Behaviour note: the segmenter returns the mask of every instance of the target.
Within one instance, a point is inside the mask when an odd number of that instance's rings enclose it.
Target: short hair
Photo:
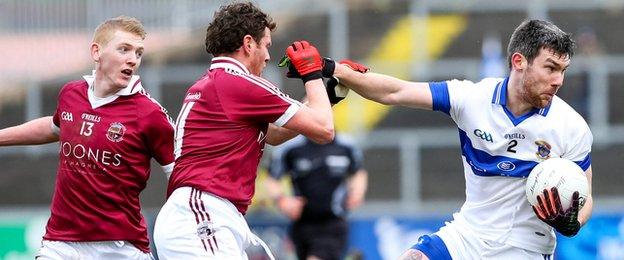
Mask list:
[[[105,21],[96,28],[92,41],[102,45],[106,45],[113,37],[114,33],[119,30],[131,33],[141,37],[144,40],[147,34],[141,22],[137,19],[133,17],[123,16],[117,16],[119,17],[112,18]]]
[[[215,12],[213,21],[209,25],[207,29],[205,43],[206,51],[214,56],[227,53],[232,53],[238,49],[243,43],[243,39],[245,35],[250,35],[258,43],[264,35],[265,28],[269,28],[272,32],[276,29],[276,24],[271,17],[250,2],[245,3],[235,3],[228,5],[222,6],[219,10]]]
[[[515,29],[511,37],[507,50],[509,68],[511,68],[511,58],[513,54],[517,52],[522,54],[530,64],[535,59],[542,48],[552,49],[557,55],[572,57],[574,53],[575,43],[570,34],[563,31],[549,21],[537,20],[526,20]]]

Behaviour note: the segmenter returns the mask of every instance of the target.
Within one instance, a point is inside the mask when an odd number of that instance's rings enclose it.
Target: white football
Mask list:
[[[570,160],[559,158],[550,158],[536,165],[529,174],[526,184],[526,197],[531,205],[537,205],[537,196],[543,194],[543,189],[549,189],[553,187],[557,187],[559,194],[562,207],[565,210],[570,207],[573,193],[579,191],[580,208],[583,206],[588,194],[588,184],[585,172],[575,163]]]

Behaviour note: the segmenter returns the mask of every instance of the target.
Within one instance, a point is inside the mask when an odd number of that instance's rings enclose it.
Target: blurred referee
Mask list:
[[[352,142],[342,135],[337,135],[333,142],[325,145],[316,144],[303,136],[299,136],[274,150],[269,168],[270,176],[266,182],[267,187],[279,210],[294,222],[290,234],[299,259],[344,259],[347,243],[348,226],[345,218],[348,211],[356,208],[363,203],[367,186],[367,173],[362,167],[362,152]],[[286,196],[278,180],[286,174],[290,174],[293,188],[293,196]]]

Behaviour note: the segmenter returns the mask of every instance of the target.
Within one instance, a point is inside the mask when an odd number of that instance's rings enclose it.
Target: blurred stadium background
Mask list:
[[[410,80],[478,79],[483,76],[504,76],[507,72],[505,52],[509,34],[525,18],[547,18],[574,35],[579,46],[559,95],[578,110],[590,124],[594,135],[593,157],[595,210],[593,218],[575,239],[559,239],[557,259],[624,259],[624,105],[621,101],[624,96],[624,0],[530,0],[524,1],[392,0],[256,0],[279,24],[273,35],[272,59],[264,75],[297,99],[304,95],[299,81],[284,78],[275,64],[292,40],[305,39],[315,44],[323,54],[338,60],[347,57],[367,64],[375,71]],[[139,73],[146,88],[176,118],[184,92],[206,69],[211,57],[203,50],[205,29],[217,7],[229,1],[199,0],[0,0],[0,127],[4,128],[53,113],[56,105],[56,96],[63,83],[89,73],[93,65],[87,53],[92,31],[104,19],[123,14],[140,18],[147,28],[146,53]],[[440,113],[382,106],[366,101],[351,92],[347,100],[335,108],[337,130],[354,135],[365,152],[365,166],[370,173],[366,204],[351,215],[350,251],[360,253],[366,259],[394,259],[422,234],[436,230],[464,200],[464,184],[456,131],[451,120]],[[31,259],[39,245],[47,217],[55,180],[58,145],[0,148],[0,259]],[[286,238],[287,221],[275,211],[259,184],[257,194],[248,217],[256,232],[268,242],[280,259],[294,259],[293,248]],[[156,166],[147,188],[142,195],[143,210],[151,223],[165,199],[166,178]],[[264,258],[253,248],[250,252],[251,260]],[[262,182],[265,172],[262,164],[258,180]]]

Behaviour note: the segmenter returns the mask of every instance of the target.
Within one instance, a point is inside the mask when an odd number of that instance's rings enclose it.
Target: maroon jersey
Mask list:
[[[240,63],[234,59],[223,57],[215,57],[206,75],[189,88],[176,123],[175,146],[176,163],[169,183],[168,192],[169,196],[176,188],[187,186],[211,193],[232,202],[241,213],[245,213],[254,193],[257,167],[263,152],[268,124],[273,123],[281,127],[296,113],[301,104],[285,95],[276,87],[265,79],[253,75]]]
[[[59,130],[60,143],[58,175],[51,207],[51,216],[48,222],[44,239],[59,241],[92,241],[125,240],[130,242],[142,251],[149,252],[149,245],[145,220],[140,212],[139,193],[145,188],[150,172],[150,158],[154,158],[162,165],[172,167],[173,159],[173,126],[164,109],[143,90],[136,75],[130,84],[115,95],[102,99],[94,96],[92,88],[93,76],[85,76],[85,80],[69,82],[61,90],[58,99],[58,105],[52,121]]]

